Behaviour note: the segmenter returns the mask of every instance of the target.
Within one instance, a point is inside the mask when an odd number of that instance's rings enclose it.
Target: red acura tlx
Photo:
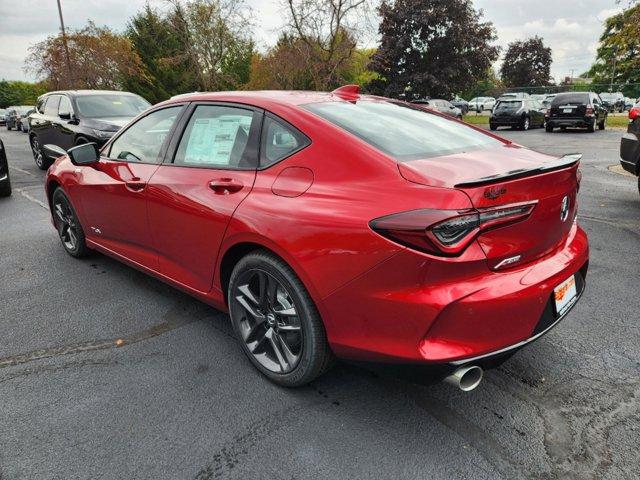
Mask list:
[[[66,252],[77,258],[94,249],[134,266],[228,313],[244,353],[259,371],[282,386],[304,385],[323,373],[336,358],[381,364],[434,367],[463,390],[471,390],[481,381],[483,368],[503,361],[518,349],[540,337],[565,317],[583,293],[588,264],[588,237],[576,222],[580,155],[551,156],[539,153],[425,108],[385,98],[361,95],[353,85],[328,93],[286,91],[197,93],[179,96],[150,108],[117,133],[99,152],[94,144],[80,145],[66,152],[48,144],[43,147],[45,156],[60,156],[47,172],[46,189],[54,223]]]

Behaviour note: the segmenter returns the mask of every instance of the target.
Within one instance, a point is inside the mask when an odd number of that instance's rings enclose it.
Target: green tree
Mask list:
[[[496,39],[494,27],[490,22],[482,22],[482,12],[475,12],[471,0],[397,0],[392,3],[386,0],[379,6],[381,43],[370,67],[381,76],[372,86],[377,91],[392,97],[407,93],[420,96],[449,97],[454,93],[467,89],[483,76],[498,55],[500,49],[490,44]]]
[[[637,5],[607,19],[605,23],[605,29],[601,37],[596,59],[589,72],[595,84],[612,84],[620,85],[625,94],[635,96],[640,95],[640,87],[636,84],[640,84],[640,5]]]
[[[545,86],[549,84],[550,78],[550,69],[552,61],[552,55],[551,48],[545,47],[542,38],[536,36],[523,41],[516,41],[509,44],[500,71],[502,81],[506,87],[526,87]]]
[[[167,16],[162,15],[147,4],[143,10],[130,19],[126,33],[145,70],[145,77],[130,77],[126,79],[125,86],[128,90],[141,95],[152,103],[156,103],[177,94],[198,90],[198,83],[192,69],[192,65],[180,39]]]
[[[0,80],[0,108],[5,108],[14,105],[35,105],[37,98],[48,90],[47,85],[43,83],[32,83],[20,81],[12,81]]]

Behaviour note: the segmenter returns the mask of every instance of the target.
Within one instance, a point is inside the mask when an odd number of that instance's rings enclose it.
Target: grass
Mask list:
[[[610,115],[607,117],[607,121],[606,126],[610,128],[626,128],[629,122],[627,114],[623,115],[615,115],[617,116]],[[489,125],[489,115],[484,115],[468,114],[463,117],[463,120],[468,123],[476,125]]]

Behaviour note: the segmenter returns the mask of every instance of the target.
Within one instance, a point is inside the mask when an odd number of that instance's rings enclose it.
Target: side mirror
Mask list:
[[[79,145],[68,150],[67,154],[68,154],[71,161],[74,165],[89,165],[97,163],[100,157],[99,151],[96,143],[93,142],[85,144]]]
[[[64,120],[70,120],[71,118],[71,113],[69,112],[60,112],[58,117]]]
[[[68,154],[65,150],[58,146],[53,144],[46,144],[42,147],[46,156],[50,158],[56,158]]]

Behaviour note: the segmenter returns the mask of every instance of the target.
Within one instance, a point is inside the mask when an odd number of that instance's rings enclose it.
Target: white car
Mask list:
[[[495,105],[496,101],[494,97],[476,97],[469,101],[469,110],[474,110],[477,112],[481,112],[485,110],[492,110]]]

